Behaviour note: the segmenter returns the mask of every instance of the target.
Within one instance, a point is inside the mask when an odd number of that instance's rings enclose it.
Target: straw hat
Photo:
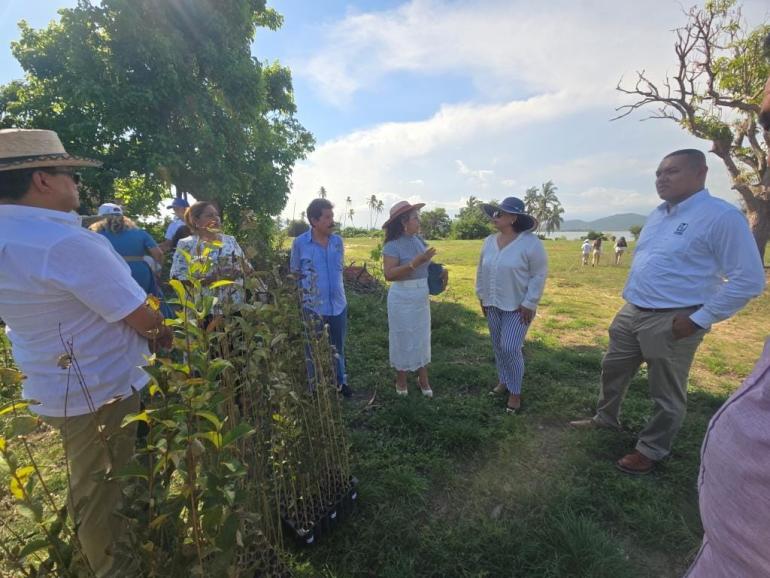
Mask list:
[[[390,208],[389,219],[381,226],[384,230],[387,226],[400,216],[412,211],[413,210],[418,210],[425,206],[425,203],[418,203],[413,205],[406,201],[399,201]]]
[[[74,156],[66,152],[57,134],[53,131],[48,130],[11,128],[0,130],[0,171],[6,171],[26,169],[64,166],[69,167],[96,167],[102,165],[100,161]]]

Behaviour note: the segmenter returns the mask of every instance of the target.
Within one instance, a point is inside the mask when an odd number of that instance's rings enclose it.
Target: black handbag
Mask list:
[[[443,265],[436,263],[430,263],[428,266],[428,286],[430,295],[438,295],[444,291],[443,273],[444,269]]]

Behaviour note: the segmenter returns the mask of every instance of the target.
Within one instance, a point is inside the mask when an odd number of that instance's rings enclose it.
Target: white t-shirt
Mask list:
[[[493,306],[505,311],[513,311],[522,305],[529,309],[536,309],[543,292],[547,275],[547,255],[542,242],[536,235],[530,232],[521,232],[518,237],[502,249],[498,249],[497,238],[498,234],[493,234],[487,237],[484,242],[477,271],[476,286],[476,293],[483,306]]]
[[[185,224],[183,220],[176,217],[168,226],[165,235],[165,240],[172,240],[179,228]]]
[[[591,242],[587,240],[582,244],[582,252],[585,256],[586,255],[590,254],[592,246]]]
[[[40,415],[56,417],[82,415],[116,397],[131,395],[132,388],[140,390],[150,377],[140,368],[149,354],[147,341],[121,320],[145,302],[146,294],[131,276],[128,264],[118,255],[105,237],[82,228],[77,214],[16,205],[0,205],[0,316],[5,322],[14,360],[26,377],[23,383],[23,397],[41,402],[29,408]],[[71,348],[73,361],[68,367],[65,356]],[[86,386],[93,405],[89,406],[82,384]]]

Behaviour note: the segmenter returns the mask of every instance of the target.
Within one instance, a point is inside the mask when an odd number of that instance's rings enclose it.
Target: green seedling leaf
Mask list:
[[[200,410],[195,412],[195,415],[203,418],[207,420],[215,427],[216,431],[220,431],[222,427],[222,422],[213,412]]]
[[[49,544],[47,540],[36,540],[29,542],[21,549],[19,553],[19,557],[24,558],[34,553],[47,548]]]
[[[22,436],[27,435],[36,430],[39,424],[39,419],[31,415],[23,415],[19,416],[16,416],[11,420],[9,436]]]
[[[21,372],[11,368],[4,367],[0,369],[0,382],[11,385],[17,385],[21,383],[24,378],[24,376]]]
[[[230,285],[234,284],[234,281],[230,280],[220,280],[213,283],[208,287],[211,289],[215,289],[221,287]]]
[[[255,429],[251,428],[248,424],[241,422],[225,434],[223,440],[223,446],[228,446],[237,440],[255,434]]]
[[[208,440],[213,444],[216,449],[220,449],[222,446],[223,439],[221,434],[214,431],[208,432],[203,432],[195,434],[195,437]]]
[[[149,414],[148,410],[146,410],[141,412],[127,415],[122,422],[121,427],[124,427],[134,422],[142,421],[149,424]]]
[[[23,466],[23,467],[16,469],[10,481],[10,491],[16,498],[20,500],[24,499],[24,492],[23,488],[26,484],[29,477],[34,471],[34,466]]]
[[[27,408],[29,406],[29,402],[25,401],[17,401],[19,400],[9,402],[0,407],[0,416],[5,415],[12,412],[17,412]]]

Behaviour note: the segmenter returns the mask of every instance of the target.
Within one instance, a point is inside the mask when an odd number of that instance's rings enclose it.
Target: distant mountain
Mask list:
[[[643,225],[647,217],[643,215],[631,213],[624,213],[622,214],[617,214],[591,221],[585,221],[577,219],[573,220],[565,220],[560,229],[562,231],[626,231],[633,225]]]

